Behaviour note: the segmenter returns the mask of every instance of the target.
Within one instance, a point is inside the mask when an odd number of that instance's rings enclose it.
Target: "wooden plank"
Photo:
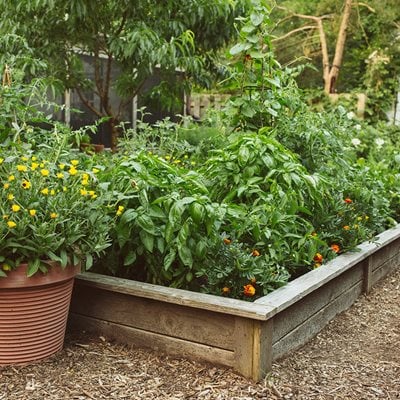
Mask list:
[[[235,369],[242,375],[255,381],[262,379],[272,368],[272,320],[266,321],[258,321],[237,317],[234,334],[236,346],[234,351],[235,357]]]
[[[103,335],[120,343],[133,345],[139,347],[143,347],[180,357],[191,358],[216,364],[231,367],[234,365],[234,356],[233,352],[210,346],[208,346],[171,337],[126,326],[108,322],[72,313],[71,312],[68,327],[70,331],[84,330],[84,331]]]
[[[349,308],[356,300],[362,292],[363,283],[359,282],[357,285],[345,292],[330,303],[292,331],[272,345],[272,356],[274,361],[285,355],[289,352],[297,349],[306,343],[319,332],[338,314]]]
[[[235,317],[200,309],[194,309],[170,303],[164,303],[154,300],[98,289],[79,285],[75,286],[71,304],[71,311],[79,314],[114,323],[152,332],[209,345],[229,349],[233,348],[232,332],[235,325]]]
[[[182,305],[193,308],[201,309],[259,320],[267,320],[267,314],[274,306],[252,303],[245,301],[189,291],[161,286],[119,278],[107,276],[88,272],[86,272],[77,276],[75,280],[76,284],[88,287],[95,287],[114,292],[129,294],[134,296],[157,300],[169,303]]]
[[[372,256],[369,256],[367,260],[364,263],[364,276],[363,287],[363,291],[367,294],[369,293],[372,287],[372,275],[373,269],[372,260]]]
[[[363,265],[359,263],[358,267],[346,271],[341,275],[309,294],[279,313],[274,318],[274,324],[273,343],[277,342],[298,326],[302,324],[341,295],[351,289],[356,285],[363,283]]]
[[[379,268],[374,270],[372,273],[371,282],[372,285],[375,285],[379,280],[383,278],[389,273],[393,270],[397,268],[400,268],[400,253],[398,253],[386,261],[385,263],[381,264]]]
[[[373,254],[371,256],[372,269],[373,271],[380,268],[380,266],[388,260],[395,256],[399,253],[400,245],[400,239],[396,239],[398,240],[393,241],[390,245],[380,248]]]

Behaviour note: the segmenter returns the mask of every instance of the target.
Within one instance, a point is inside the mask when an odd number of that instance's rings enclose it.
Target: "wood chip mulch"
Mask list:
[[[260,383],[252,382],[225,368],[179,359],[142,349],[130,348],[109,342],[106,338],[83,335],[68,335],[64,350],[46,361],[23,367],[0,367],[0,400],[34,400],[75,399],[79,400],[124,399],[195,399],[208,400],[293,399],[400,399],[400,268],[377,285],[368,296],[362,296],[352,308],[336,317],[324,330],[305,346],[274,364],[272,373]]]

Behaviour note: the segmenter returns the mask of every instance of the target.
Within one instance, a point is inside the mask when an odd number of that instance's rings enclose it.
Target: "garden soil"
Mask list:
[[[142,349],[130,348],[113,343],[102,337],[90,337],[84,334],[67,336],[65,350],[45,361],[29,366],[0,368],[0,400],[30,400],[75,399],[79,400],[146,399],[221,399],[232,400],[273,399],[400,399],[400,268],[375,287],[368,296],[362,296],[352,308],[336,317],[322,332],[301,349],[274,363],[272,373],[260,383],[254,383],[239,376],[229,369],[171,357]]]

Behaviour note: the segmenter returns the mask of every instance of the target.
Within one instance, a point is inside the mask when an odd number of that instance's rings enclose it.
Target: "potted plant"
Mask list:
[[[45,147],[36,149],[28,144],[22,145],[8,142],[0,145],[1,214],[0,231],[0,365],[24,363],[45,358],[62,348],[74,275],[81,269],[89,269],[93,261],[93,255],[99,255],[108,245],[109,216],[104,209],[104,194],[96,178],[96,169],[91,166],[92,158],[78,152],[70,152],[61,144],[56,148]]]

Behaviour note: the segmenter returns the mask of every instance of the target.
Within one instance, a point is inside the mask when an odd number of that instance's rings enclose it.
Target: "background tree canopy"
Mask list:
[[[398,77],[400,73],[400,9],[398,0],[370,0],[365,2],[353,1],[349,25],[347,32],[344,57],[337,85],[337,92],[365,91],[370,96],[380,96],[380,100],[390,100],[398,86]],[[327,39],[328,49],[332,61],[345,2],[344,0],[286,0],[277,2],[278,7],[274,9],[273,19],[278,22],[273,32],[276,37],[285,36],[283,40],[275,40],[276,54],[283,64],[291,63],[295,60],[304,63],[306,59],[317,68],[313,69],[308,69],[304,72],[300,83],[302,87],[317,88],[322,86],[322,70],[321,48],[318,32],[314,24],[308,20],[292,14],[302,14],[323,17],[323,24]]]
[[[185,71],[186,85],[191,78],[203,84],[207,84],[215,52],[229,41],[236,33],[234,21],[237,16],[244,14],[249,5],[247,0],[168,0],[161,2],[153,0],[74,0],[63,2],[52,0],[26,0],[15,2],[1,0],[0,5],[3,11],[0,26],[1,32],[17,34],[27,39],[29,45],[34,51],[34,56],[48,62],[47,74],[61,80],[66,88],[74,88],[88,108],[99,117],[109,117],[112,128],[112,147],[115,147],[117,134],[115,127],[119,120],[122,106],[112,108],[110,101],[111,75],[113,64],[117,63],[120,73],[115,85],[123,102],[131,100],[154,70],[155,66],[159,66],[164,76],[174,74],[177,68]],[[94,82],[85,76],[79,53],[91,54],[94,58]],[[101,107],[96,109],[84,95],[87,88],[92,88],[101,100]],[[107,59],[106,67],[100,68],[101,58]]]

